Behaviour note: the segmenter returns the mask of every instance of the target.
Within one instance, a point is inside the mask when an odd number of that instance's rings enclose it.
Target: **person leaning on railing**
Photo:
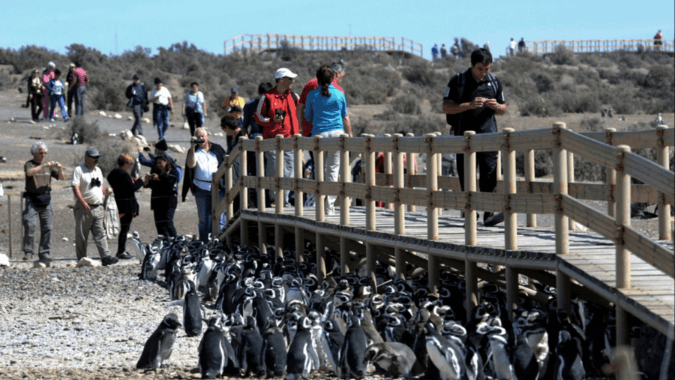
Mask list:
[[[330,66],[325,65],[318,68],[316,75],[319,87],[309,93],[305,110],[305,119],[312,124],[312,135],[327,138],[334,138],[346,133],[351,137],[352,133],[351,125],[347,110],[347,104],[343,93],[332,85],[335,73]],[[325,182],[337,182],[340,165],[340,151],[333,151],[327,153],[325,164]],[[335,214],[334,205],[336,196],[329,195],[325,204],[325,211],[327,215]]]

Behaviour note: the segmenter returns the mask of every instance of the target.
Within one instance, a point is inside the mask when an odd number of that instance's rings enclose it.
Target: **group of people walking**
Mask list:
[[[31,120],[38,123],[42,112],[43,119],[52,122],[57,118],[56,105],[59,105],[63,119],[66,121],[73,116],[73,101],[75,105],[75,116],[84,115],[86,89],[89,82],[89,78],[87,73],[78,62],[71,63],[64,82],[61,70],[57,69],[54,62],[49,62],[46,69],[42,73],[37,69],[33,70],[28,81],[28,94],[25,107],[31,107]]]

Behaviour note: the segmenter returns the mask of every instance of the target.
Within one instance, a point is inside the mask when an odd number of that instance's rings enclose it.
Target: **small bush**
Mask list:
[[[580,123],[580,131],[585,132],[583,131],[594,132],[603,131],[605,128],[605,122],[596,117],[596,118],[587,119],[583,119]]]
[[[577,63],[576,56],[575,58],[574,52],[562,45],[558,45],[555,49],[555,52],[549,56],[552,63],[559,65],[573,65]]]
[[[419,98],[412,95],[401,95],[390,101],[391,106],[393,110],[399,113],[404,114],[416,115],[421,114],[421,110],[419,104]]]
[[[88,147],[94,147],[100,152],[100,158],[98,164],[104,176],[107,176],[113,169],[117,167],[117,158],[121,152],[128,153],[133,151],[133,143],[114,137],[110,137],[106,134],[102,133],[96,121],[92,122],[87,122],[83,117],[74,117],[67,129],[62,131],[60,137],[69,141],[74,132],[77,132],[80,137],[80,143]],[[75,157],[72,165],[79,165],[85,162],[83,157]]]
[[[548,175],[553,174],[553,167],[552,152],[549,150],[536,150],[534,154],[535,172],[535,177],[543,177]],[[524,152],[520,151],[516,151],[516,166],[518,174],[524,175],[524,169],[525,165],[524,158]]]

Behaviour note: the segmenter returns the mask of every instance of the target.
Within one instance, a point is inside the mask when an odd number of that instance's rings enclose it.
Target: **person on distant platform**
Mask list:
[[[313,135],[325,138],[336,138],[345,133],[352,137],[351,123],[347,111],[347,104],[343,93],[332,85],[336,73],[329,65],[323,65],[317,71],[316,76],[320,87],[309,93],[305,112],[305,117],[309,123],[312,123]],[[325,182],[337,182],[340,165],[340,151],[328,152],[324,164],[326,168],[316,168],[316,170],[325,170]],[[328,195],[325,204],[325,211],[327,215],[335,214],[334,204],[336,196]]]
[[[521,37],[521,39],[518,43],[518,50],[520,53],[525,52],[526,48],[526,44],[523,37]]]
[[[502,115],[506,113],[506,107],[502,84],[498,79],[489,73],[493,61],[491,53],[485,49],[475,49],[471,55],[471,68],[464,72],[453,76],[450,80],[444,94],[442,109],[444,113],[452,116],[452,121],[448,118],[456,136],[463,136],[465,131],[474,131],[478,133],[494,133],[498,132],[495,115]],[[479,185],[481,192],[495,192],[497,185],[497,175],[496,171],[498,154],[494,152],[478,152],[476,158],[480,173]],[[503,213],[484,212],[484,226],[493,226],[504,221]],[[464,154],[457,154],[457,167],[462,191],[464,191]]]
[[[170,119],[169,114],[173,115],[173,100],[169,90],[165,87],[163,87],[163,81],[159,78],[156,77],[154,81],[156,88],[152,90],[148,103],[153,103],[153,116],[157,126],[158,132],[159,140],[165,140],[165,134],[169,126]]]
[[[184,99],[183,106],[182,115],[187,117],[187,121],[190,129],[190,135],[193,136],[196,128],[200,128],[203,123],[204,117],[208,116],[207,113],[207,109],[203,93],[199,90],[199,86],[197,82],[193,82],[191,85],[191,90],[186,95]]]
[[[509,45],[509,52],[512,57],[513,55],[514,57],[517,46],[517,44],[514,39],[514,38],[511,38]]]
[[[130,230],[130,226],[133,218],[137,216],[139,212],[139,206],[134,193],[141,188],[144,184],[147,185],[147,177],[143,180],[138,179],[134,180],[129,173],[134,160],[128,153],[121,153],[117,160],[118,167],[112,170],[107,178],[108,181],[113,190],[120,217],[120,230],[118,238],[118,247],[116,255],[117,259],[131,259],[134,257],[125,251],[127,235]]]
[[[435,43],[431,50],[432,54],[432,60],[434,60],[438,59],[439,51],[438,45],[436,44]]]
[[[448,52],[446,47],[443,43],[440,49],[440,54],[442,59],[444,59],[448,56],[447,55]]]
[[[663,43],[662,40],[662,30],[661,32],[660,28],[654,37],[654,46],[655,50],[659,50],[661,47]]]

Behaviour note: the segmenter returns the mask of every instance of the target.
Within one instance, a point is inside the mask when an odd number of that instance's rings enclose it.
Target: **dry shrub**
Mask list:
[[[417,115],[421,114],[421,110],[419,104],[419,98],[412,95],[401,95],[390,101],[391,108],[397,112],[403,114]]]

